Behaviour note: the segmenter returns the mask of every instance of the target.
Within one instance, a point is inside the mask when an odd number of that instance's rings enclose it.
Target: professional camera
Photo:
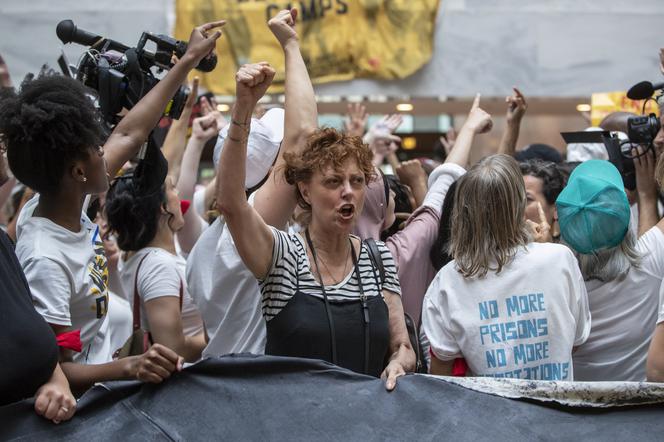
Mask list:
[[[641,145],[650,146],[655,138],[661,127],[659,119],[655,114],[652,113],[648,115],[630,117],[628,120],[628,137],[630,142]]]
[[[71,20],[63,20],[57,25],[56,34],[63,43],[76,43],[90,48],[81,56],[75,72],[76,79],[98,92],[99,107],[104,118],[108,124],[114,125],[122,118],[118,115],[124,108],[130,109],[159,82],[158,75],[174,66],[174,57],[182,57],[187,50],[187,43],[165,35],[143,32],[136,46],[132,48],[118,42],[77,28]],[[180,116],[189,92],[181,87],[175,94],[165,110],[164,115],[176,119]],[[213,52],[201,61],[196,69],[205,72],[211,71],[216,67],[217,59]],[[156,48],[153,53],[146,49],[147,42],[153,42]]]

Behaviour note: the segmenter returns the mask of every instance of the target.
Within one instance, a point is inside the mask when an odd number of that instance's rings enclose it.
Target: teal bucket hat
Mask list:
[[[616,167],[608,161],[602,160],[588,160],[576,167],[571,174],[567,184],[557,199],[556,203],[561,234],[564,241],[580,254],[589,254],[614,247],[621,243],[627,232],[630,220],[630,207],[624,189],[622,178]]]

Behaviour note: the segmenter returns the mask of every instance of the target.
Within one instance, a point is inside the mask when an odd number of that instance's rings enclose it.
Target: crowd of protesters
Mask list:
[[[664,381],[664,310],[660,296],[664,274],[664,229],[657,181],[664,178],[664,133],[661,129],[651,144],[634,148],[635,187],[627,185],[602,144],[570,144],[565,156],[547,145],[531,145],[517,152],[519,129],[527,109],[526,97],[517,89],[507,98],[506,125],[497,153],[470,165],[470,157],[478,136],[492,129],[492,120],[477,96],[462,127],[441,140],[438,159],[398,161],[400,115],[387,116],[368,128],[365,107],[352,105],[343,131],[319,126],[315,94],[299,46],[296,10],[283,10],[267,24],[281,46],[285,60],[285,102],[283,108],[262,109],[259,103],[276,74],[268,61],[241,66],[236,75],[236,97],[229,116],[223,117],[212,98],[199,98],[199,114],[192,114],[198,93],[195,79],[180,119],[172,122],[163,145],[139,151],[162,116],[163,109],[194,67],[213,52],[224,21],[209,23],[193,29],[187,50],[165,77],[106,134],[86,88],[74,79],[45,72],[14,89],[1,58],[0,133],[0,204],[4,206],[0,244],[0,321],[6,357],[0,371],[0,405],[35,396],[35,411],[58,424],[75,414],[76,398],[97,382],[128,379],[159,383],[199,359],[244,353],[321,359],[348,369],[384,379],[387,390],[395,389],[398,377],[412,372],[567,381]],[[213,142],[216,177],[204,185],[196,185],[202,151]],[[615,114],[602,121],[601,129],[626,132],[626,115]]]

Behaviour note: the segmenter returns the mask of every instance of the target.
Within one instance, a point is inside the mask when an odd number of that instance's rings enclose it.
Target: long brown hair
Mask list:
[[[451,238],[449,252],[454,257],[458,271],[466,277],[485,276],[489,270],[495,270],[497,274],[514,256],[519,246],[525,246],[530,240],[524,217],[526,202],[525,187],[518,163],[510,156],[499,154],[487,157],[471,168],[469,172],[459,180],[455,195],[456,202],[452,214]]]

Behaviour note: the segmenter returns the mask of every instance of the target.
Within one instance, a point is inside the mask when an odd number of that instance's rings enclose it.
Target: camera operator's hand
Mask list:
[[[204,144],[205,143],[212,138],[218,135],[219,131],[216,116],[212,113],[207,114],[207,115],[200,117],[194,119],[192,125],[192,137]]]
[[[291,40],[298,41],[298,36],[295,30],[295,22],[298,13],[297,9],[292,9],[290,10],[281,10],[276,16],[269,20],[268,25],[271,31],[275,36],[283,48]]]
[[[492,129],[493,123],[490,114],[479,107],[481,95],[478,93],[475,98],[467,119],[464,125],[470,129],[476,134],[480,134],[488,132]]]
[[[188,56],[192,58],[196,65],[204,58],[206,57],[214,51],[217,39],[223,34],[219,29],[210,35],[209,32],[216,28],[224,26],[226,22],[225,20],[218,21],[204,24],[193,29],[189,39],[187,50],[184,57]]]
[[[276,71],[266,62],[259,62],[261,63],[243,65],[236,74],[236,96],[238,104],[247,105],[253,108],[266,91],[272,82]]]
[[[642,147],[637,147],[636,152],[639,156],[634,159],[634,165],[636,177],[637,202],[638,206],[638,230],[639,236],[643,234],[658,223],[659,217],[657,206],[658,196],[657,184],[655,178],[655,173],[657,160],[655,152],[652,148],[644,151]]]
[[[514,94],[512,96],[506,97],[505,101],[508,103],[508,107],[506,115],[506,119],[508,124],[519,124],[524,115],[527,109],[527,105],[526,100],[523,94],[515,86],[513,89]]]

